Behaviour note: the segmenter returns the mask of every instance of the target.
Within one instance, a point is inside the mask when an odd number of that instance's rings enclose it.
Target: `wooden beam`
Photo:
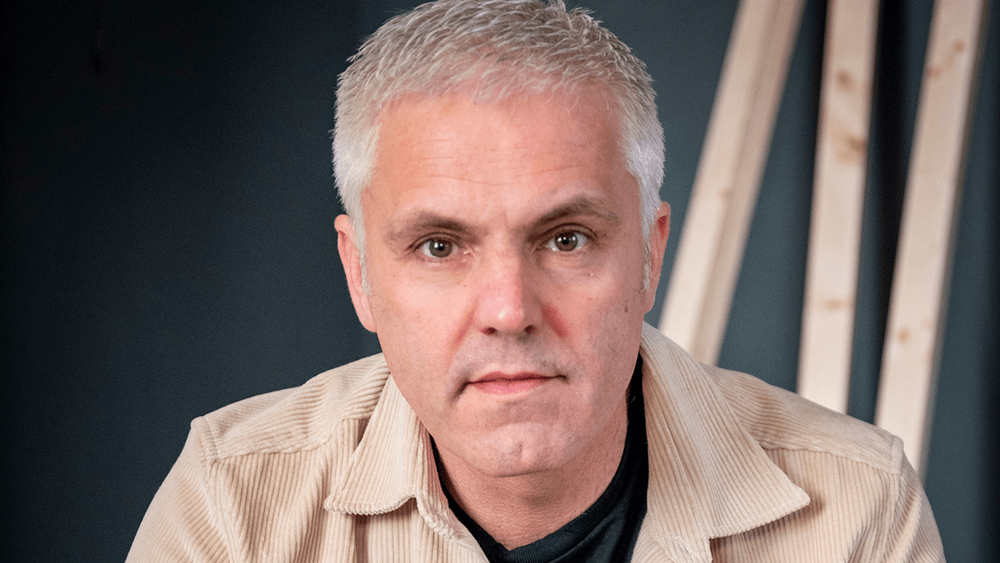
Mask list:
[[[921,474],[926,463],[927,441],[936,380],[953,242],[954,221],[959,204],[976,72],[981,45],[985,6],[984,0],[937,0],[935,4],[921,90],[913,150],[910,163],[890,306],[876,414],[876,423],[904,439],[906,454]]]
[[[754,0],[740,3],[729,44],[677,253],[660,322],[660,329],[703,362],[715,363],[719,353],[752,214],[791,55],[800,21],[802,0]]]
[[[864,198],[878,8],[878,0],[832,0],[828,6],[815,172],[798,377],[798,392],[807,398],[840,412],[847,411],[854,326],[854,320]]]

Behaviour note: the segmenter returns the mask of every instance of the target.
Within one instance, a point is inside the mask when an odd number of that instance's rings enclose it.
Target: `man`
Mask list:
[[[897,439],[860,422],[836,415],[744,375],[701,365],[642,321],[652,305],[669,228],[669,207],[658,199],[664,147],[648,74],[628,48],[581,11],[567,11],[561,2],[443,0],[393,18],[368,39],[340,80],[334,148],[336,178],[348,214],[336,218],[340,250],[357,316],[379,339],[384,353],[320,375],[300,388],[249,399],[194,421],[188,443],[147,513],[129,557],[138,561],[941,561],[941,544],[927,501]]]

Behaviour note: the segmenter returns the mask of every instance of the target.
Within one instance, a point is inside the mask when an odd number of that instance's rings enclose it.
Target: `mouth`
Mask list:
[[[469,386],[483,393],[494,395],[509,395],[528,391],[554,378],[531,372],[510,373],[492,372],[468,383]]]

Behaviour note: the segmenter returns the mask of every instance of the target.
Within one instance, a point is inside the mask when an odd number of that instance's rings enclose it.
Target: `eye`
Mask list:
[[[589,242],[589,238],[585,235],[577,231],[566,231],[558,234],[549,240],[546,244],[548,249],[563,252],[569,252],[581,248]]]
[[[445,258],[451,255],[454,251],[454,244],[450,241],[439,239],[429,239],[420,244],[419,249],[424,255],[435,258]]]

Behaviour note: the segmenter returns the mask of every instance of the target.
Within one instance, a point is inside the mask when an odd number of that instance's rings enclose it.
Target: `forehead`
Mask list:
[[[429,97],[416,95],[403,96],[384,108],[378,117],[379,137],[372,189],[386,189],[386,182],[416,184],[422,181],[441,189],[454,182],[514,187],[527,183],[545,187],[546,180],[571,181],[576,176],[606,183],[625,168],[621,153],[617,121],[610,97],[596,89],[588,89],[574,95],[563,92],[535,93],[509,97],[498,102],[478,103],[471,95],[461,92]]]

